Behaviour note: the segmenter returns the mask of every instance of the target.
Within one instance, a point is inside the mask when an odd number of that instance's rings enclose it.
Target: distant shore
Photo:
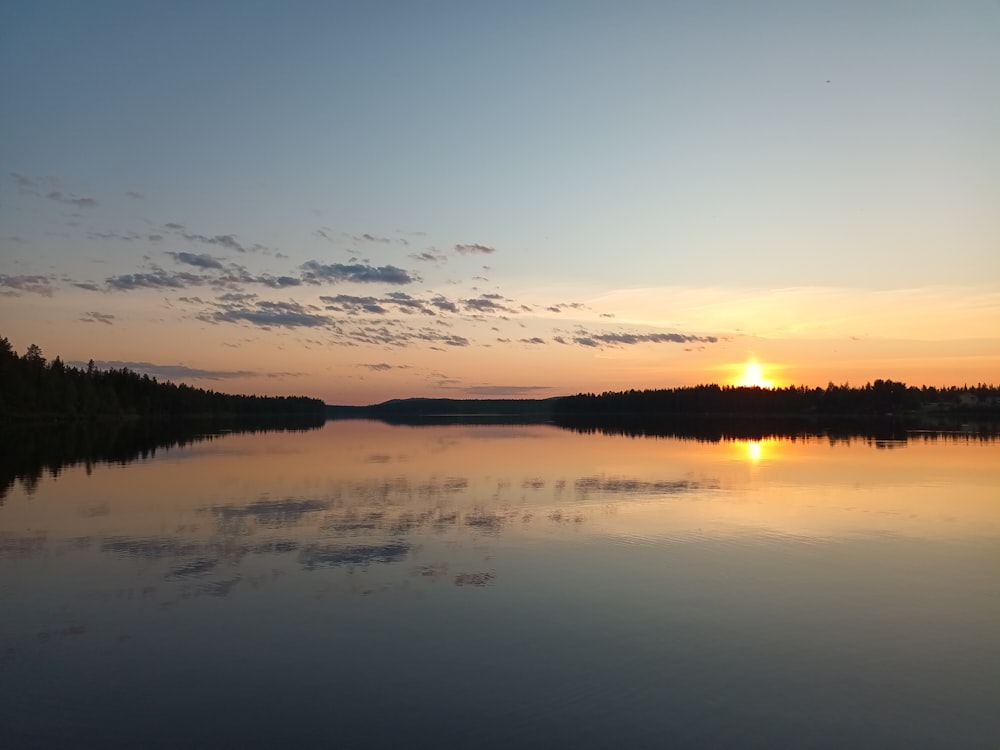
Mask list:
[[[399,425],[468,424],[550,424],[579,431],[631,435],[687,436],[711,440],[726,438],[757,438],[769,435],[814,434],[832,436],[860,435],[891,436],[920,431],[996,434],[1000,428],[1000,402],[995,388],[914,389],[894,385],[853,389],[837,387],[828,390],[737,388],[709,386],[663,391],[632,391],[619,393],[534,399],[399,399],[368,406],[327,406],[327,419],[371,419]]]

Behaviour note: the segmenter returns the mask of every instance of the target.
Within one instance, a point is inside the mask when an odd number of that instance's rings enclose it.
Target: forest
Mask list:
[[[163,381],[125,368],[98,369],[92,359],[85,369],[66,365],[58,356],[48,362],[39,346],[32,344],[20,357],[6,338],[0,339],[0,420],[9,423],[66,422],[102,418],[156,418],[181,417],[242,418],[305,417],[323,420],[326,407],[321,400],[303,397],[270,397],[227,394]]]
[[[994,421],[1000,417],[1000,387],[991,385],[935,387],[931,386],[909,386],[901,382],[879,379],[858,387],[829,383],[826,388],[795,386],[771,388],[706,385],[670,389],[634,390],[596,394],[580,394],[560,399],[553,404],[553,416],[557,422],[564,423],[616,420],[643,422],[681,421],[708,417],[732,421],[749,419],[834,421],[883,420],[930,423],[972,419]]]

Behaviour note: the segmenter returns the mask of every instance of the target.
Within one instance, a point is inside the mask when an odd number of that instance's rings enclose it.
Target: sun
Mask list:
[[[772,388],[774,384],[772,380],[765,378],[762,366],[755,359],[750,359],[744,366],[743,375],[738,385],[744,387],[751,387]]]

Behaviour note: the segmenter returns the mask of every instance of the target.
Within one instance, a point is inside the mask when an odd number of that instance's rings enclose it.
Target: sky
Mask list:
[[[223,392],[313,396],[336,404],[364,404],[405,397],[519,398],[710,383],[822,386],[887,378],[915,385],[1000,384],[1000,1],[940,2],[427,2],[237,1],[149,3],[53,0],[0,3],[0,330],[20,354],[32,343],[68,363],[120,367]]]

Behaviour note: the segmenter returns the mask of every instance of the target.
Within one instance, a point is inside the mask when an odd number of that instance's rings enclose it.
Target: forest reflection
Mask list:
[[[5,450],[0,453],[0,504],[18,480],[29,495],[35,491],[39,482],[46,474],[55,477],[66,467],[82,464],[89,474],[98,464],[121,465],[153,458],[159,453],[215,440],[230,434],[257,434],[271,432],[297,432],[320,429],[324,424],[323,418],[304,418],[287,419],[207,421],[189,420],[158,422],[143,421],[61,425],[3,431],[2,436]],[[914,441],[990,442],[998,440],[998,431],[980,426],[964,431],[909,431],[868,425],[852,428],[841,425],[834,429],[777,428],[738,422],[724,425],[716,422],[637,428],[612,425],[558,427],[579,434],[634,437],[673,438],[689,441],[732,444],[743,459],[751,464],[778,459],[782,442],[821,439],[833,445],[860,441],[879,449],[901,448]],[[395,457],[383,452],[376,452],[363,458],[367,464],[391,464]],[[483,434],[500,434],[484,426]],[[461,426],[474,427],[468,420],[462,420]],[[504,427],[514,430],[519,426],[513,423]]]
[[[32,494],[45,473],[55,477],[66,467],[83,464],[89,474],[97,464],[126,464],[155,457],[157,453],[215,439],[233,433],[249,433],[295,431],[318,429],[325,423],[323,417],[304,417],[287,418],[233,419],[204,420],[192,419],[174,420],[116,420],[35,426],[10,427],[0,432],[4,449],[0,454],[0,504],[15,483],[20,481],[26,492]]]

